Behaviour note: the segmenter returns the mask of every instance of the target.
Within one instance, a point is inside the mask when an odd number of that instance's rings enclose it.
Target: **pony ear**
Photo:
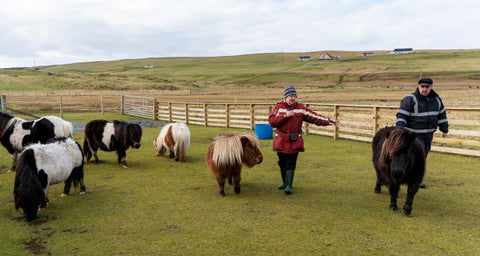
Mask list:
[[[240,139],[243,146],[247,145],[251,144],[250,143],[249,139],[245,136],[241,136],[241,137]]]

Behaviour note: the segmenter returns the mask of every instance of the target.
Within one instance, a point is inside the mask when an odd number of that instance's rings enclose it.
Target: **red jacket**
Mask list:
[[[276,105],[270,114],[268,120],[272,127],[276,128],[275,135],[273,142],[273,150],[277,152],[288,153],[305,152],[301,129],[303,120],[316,125],[325,126],[329,124],[331,120],[328,118],[318,114],[308,108],[297,102],[290,106],[284,101],[283,101],[276,104]],[[294,111],[294,116],[286,118],[286,113],[289,109]],[[293,142],[290,138],[291,133],[297,134],[297,140]]]

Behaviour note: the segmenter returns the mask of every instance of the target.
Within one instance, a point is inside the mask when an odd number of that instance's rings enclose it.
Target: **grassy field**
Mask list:
[[[300,154],[292,194],[288,196],[276,188],[281,181],[276,156],[271,150],[272,140],[260,140],[265,162],[251,169],[243,169],[240,195],[236,195],[231,187],[226,187],[226,198],[218,198],[218,187],[214,178],[209,172],[204,161],[205,152],[212,138],[228,129],[191,126],[192,142],[187,155],[187,163],[181,163],[157,156],[151,140],[158,136],[160,128],[145,128],[141,148],[127,150],[128,169],[121,168],[116,162],[115,153],[98,152],[103,163],[85,165],[86,195],[79,195],[77,190],[68,197],[61,198],[62,184],[51,186],[50,203],[45,211],[40,212],[38,220],[28,224],[22,217],[22,211],[15,211],[12,196],[14,173],[6,173],[11,160],[4,148],[0,156],[0,248],[3,255],[279,255],[479,255],[480,230],[479,215],[480,159],[432,152],[427,161],[426,188],[419,191],[413,204],[413,211],[410,217],[389,210],[389,195],[385,188],[381,194],[374,194],[375,174],[372,164],[370,144],[313,135],[305,136],[306,152]],[[98,117],[88,113],[66,113],[65,120],[84,122]],[[106,113],[105,119],[132,119],[115,113]],[[407,187],[401,187],[399,205],[403,205]],[[77,141],[82,142],[82,133],[74,133]]]

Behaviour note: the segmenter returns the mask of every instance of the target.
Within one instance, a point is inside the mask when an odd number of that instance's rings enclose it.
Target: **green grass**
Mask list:
[[[160,128],[145,128],[141,148],[127,150],[128,169],[121,168],[116,162],[116,155],[111,152],[99,152],[99,158],[104,162],[98,165],[90,164],[85,166],[86,195],[79,195],[77,190],[67,197],[61,198],[62,184],[53,185],[50,190],[50,203],[45,211],[40,212],[38,220],[30,223],[22,219],[22,211],[15,211],[12,196],[14,173],[5,173],[11,161],[5,149],[0,155],[0,245],[3,255],[30,255],[34,252],[47,255],[315,255],[479,255],[480,230],[479,215],[480,204],[478,188],[480,184],[479,159],[432,152],[427,160],[426,189],[420,190],[414,200],[412,215],[408,217],[389,210],[389,196],[385,187],[381,194],[374,194],[375,174],[372,164],[370,144],[313,135],[305,135],[306,152],[299,154],[292,195],[288,196],[276,188],[281,181],[271,140],[261,140],[264,163],[242,171],[241,193],[237,196],[228,185],[225,198],[218,198],[218,187],[204,160],[205,152],[212,138],[220,132],[237,129],[209,128],[191,125],[192,142],[187,154],[187,163],[179,163],[164,157],[156,157],[152,142],[158,135]],[[93,118],[87,114],[68,114],[65,119],[75,121],[87,121]],[[109,112],[105,119],[133,119]],[[399,205],[404,205],[406,187],[401,187]],[[75,138],[82,144],[82,133],[75,133]]]

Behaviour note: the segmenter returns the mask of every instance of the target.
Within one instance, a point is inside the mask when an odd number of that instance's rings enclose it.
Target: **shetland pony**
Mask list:
[[[118,158],[118,163],[127,169],[126,156],[126,151],[130,146],[138,149],[140,146],[142,131],[141,127],[137,124],[130,124],[126,122],[114,120],[112,123],[105,120],[93,120],[85,125],[85,136],[83,149],[88,163],[91,158],[93,153],[95,163],[99,163],[99,160],[97,156],[97,152],[98,148],[104,151],[116,151]]]
[[[176,161],[185,162],[186,152],[190,144],[190,132],[186,124],[182,123],[174,123],[166,125],[162,128],[158,138],[154,139],[154,144],[156,151],[157,156],[163,156],[168,148],[169,151],[169,157],[176,160]]]
[[[390,201],[390,210],[394,211],[398,210],[397,203],[398,192],[401,184],[408,184],[407,196],[403,211],[404,215],[411,215],[413,199],[418,190],[425,173],[425,154],[423,145],[417,138],[417,134],[405,128],[399,127],[386,127],[379,130],[375,135],[372,142],[373,162],[377,176],[375,190],[376,194],[381,192],[381,185],[388,185],[391,200]]]
[[[25,148],[20,155],[15,178],[14,189],[15,209],[21,207],[28,221],[36,219],[39,208],[45,208],[48,202],[48,190],[50,185],[56,184],[61,182],[65,183],[63,192],[61,196],[66,196],[69,192],[73,180],[74,186],[80,185],[80,195],[85,193],[83,165],[83,154],[80,146],[73,138],[63,138],[62,137],[49,139],[44,145],[39,143],[30,145]]]
[[[222,133],[216,137],[208,148],[206,155],[206,162],[209,169],[216,179],[219,186],[219,197],[225,197],[224,186],[226,178],[232,185],[232,178],[235,193],[240,194],[240,185],[242,164],[246,164],[250,168],[256,164],[260,164],[263,160],[263,156],[259,148],[259,140],[255,135],[246,133],[233,133]]]
[[[9,171],[14,171],[17,163],[17,156],[22,150],[26,146],[33,143],[46,143],[47,140],[56,137],[72,137],[73,127],[71,123],[55,116],[46,116],[36,120],[28,121],[0,112],[0,142],[7,150],[10,153],[12,161],[12,165]]]

